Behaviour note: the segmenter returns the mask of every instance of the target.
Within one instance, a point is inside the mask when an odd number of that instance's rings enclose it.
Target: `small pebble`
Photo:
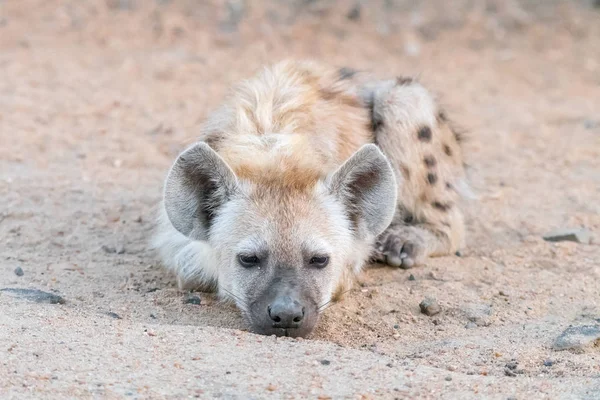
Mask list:
[[[102,245],[101,249],[107,253],[112,254],[116,253],[116,249],[113,247],[105,245]]]
[[[324,360],[326,359],[320,361],[322,365],[330,365],[331,362],[328,360]]]
[[[554,350],[569,350],[582,351],[588,346],[592,347],[596,342],[600,340],[600,325],[585,325],[581,326],[570,326],[554,341]]]
[[[428,316],[432,316],[437,314],[442,310],[436,301],[436,300],[429,298],[425,298],[419,305],[420,309],[422,313]]]
[[[462,257],[462,255],[461,251],[456,251],[455,254],[457,257]]]
[[[184,303],[187,304],[199,305],[201,304],[201,300],[199,296],[193,295],[189,295],[189,296],[185,298]]]
[[[352,21],[356,21],[360,19],[361,15],[361,7],[360,3],[358,3],[347,13],[346,18]]]
[[[448,376],[444,379],[447,381],[452,381],[452,377],[450,376]]]
[[[5,289],[0,289],[3,292],[18,298],[22,298],[26,300],[39,303],[56,304],[64,304],[65,300],[61,296],[54,294],[35,289],[3,288]]]
[[[24,272],[22,268],[20,267],[16,267],[14,271],[15,275],[16,275],[20,277],[24,275]]]
[[[111,312],[106,312],[105,314],[110,317],[116,319],[122,319],[121,316],[120,317],[117,313]]]
[[[570,241],[579,243],[588,244],[591,242],[591,236],[590,231],[584,228],[574,229],[561,229],[547,234],[543,236],[543,239],[547,241],[554,242]]]
[[[408,278],[409,281],[415,281],[416,279],[414,275],[412,274],[410,274]]]
[[[554,361],[550,360],[545,360],[547,361],[544,361],[543,365],[546,367],[550,367],[554,365]]]
[[[477,328],[478,325],[473,322],[468,322],[465,326],[466,329],[472,329]]]

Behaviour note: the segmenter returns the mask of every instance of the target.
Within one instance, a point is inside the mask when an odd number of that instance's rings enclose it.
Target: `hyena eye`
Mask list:
[[[329,257],[327,256],[314,256],[309,260],[309,264],[312,266],[319,268],[324,268],[329,262]]]
[[[238,256],[238,260],[240,264],[244,267],[249,268],[259,265],[260,261],[260,259],[255,255],[247,255],[241,254],[239,255]]]

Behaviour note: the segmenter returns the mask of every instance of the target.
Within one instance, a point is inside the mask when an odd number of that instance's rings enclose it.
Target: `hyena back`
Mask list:
[[[234,301],[254,331],[266,334],[305,336],[312,331],[324,306],[337,299],[351,286],[353,277],[372,258],[397,266],[409,267],[423,262],[428,256],[448,254],[457,250],[463,239],[463,222],[457,203],[457,190],[463,178],[461,146],[429,92],[413,80],[369,81],[370,77],[345,69],[340,70],[310,62],[283,62],[268,68],[236,88],[222,107],[209,118],[200,135],[200,141],[183,152],[174,163],[166,180],[160,223],[154,241],[165,265],[176,273],[180,287],[203,285],[215,286],[223,297]]]

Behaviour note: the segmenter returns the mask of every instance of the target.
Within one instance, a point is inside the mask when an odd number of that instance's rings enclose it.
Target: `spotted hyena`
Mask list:
[[[236,87],[224,104],[209,117],[197,142],[185,150],[175,161],[166,179],[162,211],[154,242],[165,265],[176,274],[181,288],[201,285],[215,287],[222,296],[235,302],[254,332],[303,337],[312,331],[324,306],[339,299],[350,287],[354,277],[369,261],[376,260],[396,267],[409,268],[422,263],[429,257],[455,253],[463,243],[463,218],[457,204],[464,177],[461,138],[455,133],[430,92],[415,80],[407,78],[376,80],[364,73],[329,67],[317,63],[286,61],[269,67]]]

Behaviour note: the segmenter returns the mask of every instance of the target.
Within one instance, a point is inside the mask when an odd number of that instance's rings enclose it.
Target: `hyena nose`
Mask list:
[[[269,306],[267,310],[270,317],[273,322],[273,327],[286,329],[291,328],[298,328],[301,326],[305,312],[304,307],[297,301],[288,296],[276,299],[274,303]]]

